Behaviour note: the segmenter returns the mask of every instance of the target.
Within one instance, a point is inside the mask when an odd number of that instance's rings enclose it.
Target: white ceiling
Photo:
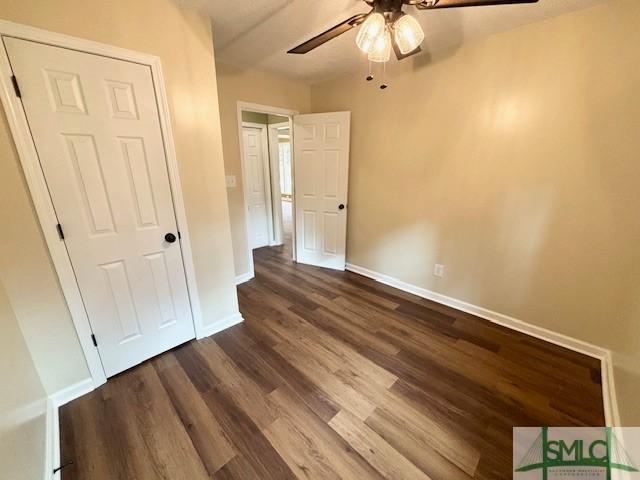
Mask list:
[[[256,68],[286,75],[311,83],[323,81],[346,72],[366,69],[366,60],[354,44],[356,28],[305,55],[289,55],[286,51],[332,26],[357,13],[368,11],[369,7],[362,0],[182,0],[185,4],[201,9],[212,18],[216,56],[219,61],[243,68]],[[541,0],[536,4],[483,7],[473,7],[427,11],[419,11],[412,7],[405,7],[405,11],[414,14],[423,26],[426,36],[422,49],[431,54],[488,35],[578,9],[588,7],[606,0]]]

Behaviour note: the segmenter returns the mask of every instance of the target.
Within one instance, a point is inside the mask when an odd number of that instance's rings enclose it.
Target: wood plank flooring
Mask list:
[[[256,278],[238,288],[244,323],[207,339],[187,343],[109,380],[105,386],[61,408],[62,462],[75,462],[63,470],[63,480],[140,479],[381,479],[511,479],[512,426],[553,426],[605,425],[598,361],[377,283],[352,273],[335,272],[291,263],[289,248],[277,247],[255,251]]]

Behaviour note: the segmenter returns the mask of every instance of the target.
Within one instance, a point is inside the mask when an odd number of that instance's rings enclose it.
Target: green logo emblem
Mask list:
[[[606,479],[611,480],[613,470],[619,470],[629,472],[638,472],[629,455],[610,427],[602,428],[602,437],[594,438],[587,437],[582,439],[549,439],[549,427],[542,427],[540,433],[515,469],[515,472],[527,472],[535,470],[541,470],[543,480],[547,480],[549,469],[565,469],[573,467],[585,467],[593,469],[603,469],[602,473],[606,472]],[[577,432],[582,429],[570,429]],[[576,478],[581,476],[576,472]]]

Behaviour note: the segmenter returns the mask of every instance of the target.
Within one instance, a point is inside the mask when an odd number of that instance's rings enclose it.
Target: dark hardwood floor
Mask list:
[[[244,323],[207,339],[190,342],[109,380],[103,387],[61,408],[62,463],[72,460],[74,464],[64,469],[63,480],[138,479],[378,479],[512,479],[512,426],[542,426],[604,425],[599,361],[589,358],[377,283],[357,274],[330,271],[291,263],[289,248],[265,248],[255,252],[256,278],[238,288]]]

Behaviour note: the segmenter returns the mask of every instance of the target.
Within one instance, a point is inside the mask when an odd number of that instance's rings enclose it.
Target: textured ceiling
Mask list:
[[[287,50],[356,13],[368,11],[368,6],[362,0],[181,0],[184,4],[200,9],[212,18],[216,56],[219,61],[243,68],[256,68],[282,74],[312,83],[323,81],[343,73],[366,69],[366,60],[354,44],[356,28],[305,55],[286,55]],[[588,7],[606,0],[540,0],[537,4],[483,7],[474,7],[428,11],[419,11],[412,7],[405,7],[405,11],[414,14],[423,26],[426,36],[422,49],[431,54],[494,33],[582,8]]]

